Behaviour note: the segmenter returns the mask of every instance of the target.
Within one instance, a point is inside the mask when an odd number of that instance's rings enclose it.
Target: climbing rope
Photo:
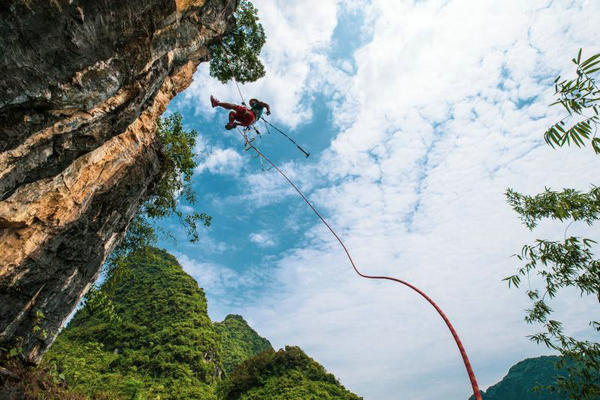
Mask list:
[[[268,134],[270,134],[270,130],[268,125],[265,119],[263,118],[261,118]]]
[[[246,105],[244,98],[240,89],[240,87],[236,79],[234,77],[233,79],[236,85],[238,93],[239,93],[243,105]],[[233,75],[233,70],[232,73]]]
[[[251,143],[246,144],[258,154],[258,155],[269,163],[295,190],[316,215],[329,230],[337,240],[342,247],[354,270],[358,275],[364,278],[378,280],[387,280],[397,282],[410,288],[419,294],[429,302],[443,319],[450,331],[456,343],[462,358],[470,380],[474,395],[476,400],[482,400],[480,390],[475,375],[464,347],[455,329],[447,317],[438,305],[424,292],[408,282],[393,277],[368,275],[361,273],[357,267],[344,243],[334,230],[324,218],[317,210],[302,192],[282,170],[276,166],[273,162]]]
[[[242,93],[239,85],[236,78],[235,77],[235,73],[233,69],[229,63],[227,63],[227,65],[230,71],[232,76],[232,80],[233,80],[236,86],[243,105],[246,105],[244,97]],[[227,45],[223,42],[222,37],[219,37],[219,40],[224,49],[227,51],[232,58],[234,58],[233,54]]]
[[[444,321],[451,333],[456,343],[466,368],[475,398],[475,400],[482,400],[482,398],[474,372],[464,347],[454,327],[438,305],[425,293],[413,285],[403,280],[392,277],[367,275],[360,272],[353,260],[347,248],[342,240],[297,186],[287,176],[284,172],[280,169],[256,147],[252,143],[248,141],[247,135],[238,128],[237,130],[243,138],[246,146],[254,150],[260,158],[268,162],[295,190],[334,236],[342,247],[354,270],[359,276],[367,279],[380,280],[387,280],[397,282],[410,288],[416,292],[429,302],[435,309]],[[292,139],[286,134],[263,118],[262,120],[285,136],[291,141],[308,157],[310,154],[305,151]],[[244,99],[233,70],[228,63],[234,81],[243,104],[245,105]],[[221,40],[223,46],[232,56],[232,53]]]
[[[309,157],[310,154],[306,151],[299,145],[293,139],[280,129],[272,124],[264,118],[261,118],[265,124],[266,127],[270,126],[287,138],[290,141],[294,144],[295,144],[298,149],[306,156],[304,157]]]

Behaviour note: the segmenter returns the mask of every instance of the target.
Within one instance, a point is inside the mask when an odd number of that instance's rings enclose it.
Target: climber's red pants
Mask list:
[[[255,116],[253,112],[247,108],[241,105],[235,105],[232,110],[229,114],[229,124],[233,124],[235,122],[240,125],[245,126],[249,126],[255,122]]]

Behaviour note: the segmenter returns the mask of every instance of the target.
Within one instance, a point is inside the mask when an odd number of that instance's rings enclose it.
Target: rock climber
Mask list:
[[[246,127],[250,126],[260,119],[263,113],[264,109],[266,109],[266,115],[270,115],[270,108],[268,104],[253,98],[249,100],[250,108],[249,108],[244,105],[238,105],[229,103],[221,102],[212,96],[210,98],[211,104],[213,108],[218,106],[227,109],[232,110],[229,114],[229,120],[225,127],[226,129],[231,130],[238,126]]]

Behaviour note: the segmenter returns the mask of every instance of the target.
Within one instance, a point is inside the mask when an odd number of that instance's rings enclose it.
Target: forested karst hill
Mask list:
[[[555,356],[540,356],[542,357],[531,358],[521,361],[511,367],[505,377],[498,383],[489,387],[486,391],[482,393],[484,400],[562,400],[567,398],[565,397],[545,391],[533,391],[534,387],[538,386],[541,388],[556,383],[557,376],[561,374],[553,367],[559,358]]]
[[[288,346],[276,352],[272,350],[263,352],[239,365],[225,381],[219,385],[218,393],[220,398],[224,400],[356,400],[362,399],[344,388],[333,375],[329,373],[319,364],[305,354],[300,348]]]
[[[227,374],[231,373],[235,367],[245,360],[263,351],[274,350],[268,340],[258,335],[247,323],[242,316],[229,314],[222,322],[215,323],[215,328],[221,340],[223,352],[223,365],[224,369]]]
[[[317,399],[359,399],[339,385],[335,377],[297,348],[291,347],[275,353],[268,340],[261,337],[238,315],[228,315],[223,322],[214,323],[209,320],[205,295],[194,279],[187,275],[174,257],[162,250],[149,247],[134,252],[117,265],[100,291],[94,292],[59,336],[44,359],[44,364],[61,375],[73,392],[110,399],[125,398],[162,399]]]
[[[195,398],[214,399],[213,386],[222,376],[221,358],[219,337],[208,315],[205,295],[194,280],[182,270],[176,259],[164,251],[152,248],[145,248],[135,252],[117,266],[111,277],[96,296],[90,299],[58,337],[54,345],[44,358],[46,363],[55,364],[64,375],[71,389],[87,394],[106,393],[110,398],[127,397],[174,399]]]

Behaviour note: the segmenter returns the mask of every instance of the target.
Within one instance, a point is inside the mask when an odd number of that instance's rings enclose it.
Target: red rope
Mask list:
[[[360,276],[367,279],[386,280],[394,281],[404,285],[415,291],[428,301],[436,310],[445,322],[451,333],[457,345],[461,355],[471,383],[474,395],[476,400],[482,400],[482,398],[475,375],[469,360],[465,349],[457,333],[447,317],[440,308],[431,298],[418,288],[407,282],[396,278],[384,276],[376,276],[366,275],[360,272],[356,266],[347,248],[341,239],[323,217],[316,209],[296,185],[267,157],[263,153],[250,143],[249,144],[250,148],[257,152],[258,155],[264,159],[276,169],[298,193],[306,203],[335,237],[344,250],[355,272]]]

